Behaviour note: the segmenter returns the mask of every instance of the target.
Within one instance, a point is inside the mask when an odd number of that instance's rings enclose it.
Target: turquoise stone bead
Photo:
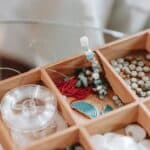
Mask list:
[[[95,106],[89,103],[82,100],[83,101],[76,101],[72,103],[71,102],[71,107],[77,111],[81,113],[89,118],[94,118],[98,117],[99,113],[97,109],[96,110]]]
[[[104,114],[109,112],[113,110],[113,108],[109,105],[105,105],[103,109],[103,112]]]

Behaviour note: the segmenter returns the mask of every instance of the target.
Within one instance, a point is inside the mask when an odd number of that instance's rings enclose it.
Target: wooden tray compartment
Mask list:
[[[66,150],[67,147],[73,144],[79,143],[85,150],[89,150],[89,147],[91,150],[91,146],[87,138],[87,133],[84,132],[84,129],[76,127],[76,126],[69,128],[65,130],[60,133],[58,133],[54,135],[48,137],[42,140],[40,140],[34,143],[29,147],[28,148],[27,150]]]
[[[116,112],[112,112],[112,114],[110,115],[108,115],[102,118],[99,118],[96,120],[91,121],[90,123],[85,126],[89,134],[89,136],[90,138],[90,135],[99,134],[103,134],[109,132],[115,132],[120,134],[124,134],[124,127],[130,124],[136,123],[137,124],[141,125],[147,132],[147,137],[149,140],[150,136],[150,117],[142,106],[137,104],[138,103],[133,103],[135,104],[131,104],[127,107],[120,110],[116,110]]]
[[[32,84],[38,84],[46,86],[52,91],[53,91],[50,84],[47,81],[46,83],[46,79],[44,75],[40,69],[36,69],[34,70],[33,70],[15,77],[9,78],[11,79],[5,80],[0,82],[0,98],[8,91],[13,88],[17,87],[21,85]],[[0,132],[0,140],[3,146],[6,150],[16,149],[12,141],[9,133],[9,129],[7,128],[2,120],[0,120],[0,127],[1,125]],[[57,106],[59,107],[57,108],[59,112],[65,120],[68,125],[68,127],[72,125],[72,118],[70,114],[65,109],[62,103],[58,100]],[[49,136],[54,135],[52,134],[51,134],[47,136]],[[46,138],[47,137],[43,137],[42,139]],[[56,133],[58,132],[54,133],[54,134],[58,134]]]
[[[133,36],[128,37],[121,40],[116,41],[109,44],[96,51],[100,58],[101,58],[106,74],[107,77],[110,76],[108,79],[114,88],[114,90],[120,97],[125,103],[129,103],[133,101],[134,100],[140,100],[143,98],[138,97],[126,84],[124,80],[120,77],[118,73],[116,73],[110,63],[110,60],[126,56],[132,52],[139,52],[139,50],[145,51],[142,49],[150,50],[150,34],[149,30],[147,31],[145,31]],[[149,97],[145,98],[142,99],[149,99]],[[121,92],[120,89],[120,88],[122,88]],[[119,83],[117,84],[116,84],[117,82]],[[119,82],[117,81],[119,80]]]
[[[58,79],[62,79],[64,77],[60,74],[68,75],[66,76],[70,76],[74,75],[75,68],[76,69],[82,67],[88,67],[92,65],[87,60],[85,56],[86,55],[81,55],[61,62],[51,66],[46,66],[45,68],[47,72],[48,73],[50,78],[50,82],[53,82],[53,84],[55,87],[56,91],[56,95],[59,95],[62,99],[62,101],[65,101],[66,105],[70,111],[73,117],[74,115],[75,122],[79,124],[83,124],[91,120],[85,117],[81,114],[71,109],[70,105],[68,104],[70,103],[75,99],[73,98],[68,97],[67,100],[64,100],[64,98],[62,98],[62,96],[60,92],[55,85],[55,81]],[[113,86],[112,89],[109,90],[109,94],[106,96],[105,100],[100,100],[97,95],[98,94],[92,94],[86,98],[88,102],[90,102],[97,105],[100,111],[101,107],[107,104],[110,104],[114,109],[118,107],[112,100],[112,96],[115,95],[116,95],[113,91]],[[96,58],[98,59],[100,63],[100,61],[99,57]],[[110,78],[108,75],[107,78]],[[111,80],[108,81],[111,82]]]
[[[146,99],[148,100],[145,100],[143,104],[148,110],[148,111],[150,115],[150,99]]]

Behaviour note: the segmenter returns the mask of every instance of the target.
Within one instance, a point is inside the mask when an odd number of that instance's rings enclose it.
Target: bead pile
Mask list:
[[[125,81],[136,94],[140,97],[146,97],[150,96],[150,76],[148,75],[150,72],[150,54],[146,54],[145,57],[145,61],[143,60],[142,56],[127,56],[123,58],[119,58],[111,60],[111,64],[115,70]],[[146,61],[148,62],[147,64],[144,62]]]
[[[104,80],[102,76],[101,77],[102,72],[102,68],[100,64],[98,62],[95,56],[95,53],[89,48],[89,44],[88,39],[87,37],[81,37],[80,41],[82,49],[85,51],[85,55],[86,55],[88,61],[91,62],[92,66],[92,72],[89,71],[91,70],[86,70],[86,74],[90,76],[89,79],[92,80],[95,87],[94,86],[94,91],[98,93],[99,94],[99,98],[101,99],[105,99],[104,98],[107,94],[107,90],[108,88],[106,83],[102,81],[104,81]],[[82,76],[83,79],[83,75],[81,75],[79,74],[79,79],[80,77],[81,76]]]
[[[146,139],[147,133],[146,135],[146,131],[143,128],[136,124],[132,124],[134,125],[130,125],[125,128],[125,135],[118,134],[113,132],[105,133],[104,135],[98,134],[91,136],[91,138],[90,138],[92,145],[93,143],[94,150],[128,150],[149,150],[150,148],[150,140]]]

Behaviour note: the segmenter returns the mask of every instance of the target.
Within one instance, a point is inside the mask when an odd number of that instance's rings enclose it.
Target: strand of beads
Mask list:
[[[120,58],[111,60],[111,64],[115,70],[125,81],[136,94],[140,97],[146,97],[150,96],[150,78],[148,74],[150,73],[150,66],[144,62],[141,56],[127,56],[124,58]],[[150,61],[150,54],[148,54],[144,56],[146,61]]]
[[[89,49],[89,45],[88,38],[86,37],[82,37],[80,40],[81,46],[84,51],[88,61],[90,61],[92,65],[92,74],[91,78],[93,82],[94,87],[93,90],[99,94],[99,98],[101,99],[105,99],[104,98],[107,94],[107,85],[106,81],[103,81],[105,80],[101,77],[102,69],[101,65],[100,65],[95,57],[95,53],[91,50]]]

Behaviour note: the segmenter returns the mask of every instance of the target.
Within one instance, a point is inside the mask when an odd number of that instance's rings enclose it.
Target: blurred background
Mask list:
[[[100,47],[106,43],[143,30],[150,28],[150,0],[80,0],[17,0],[0,0],[0,67],[1,65],[0,74],[0,80],[18,73],[17,71],[23,72],[35,67],[41,66],[42,65],[55,62],[61,59],[81,53],[79,40],[81,36],[86,35],[89,37],[91,49]],[[16,70],[8,70],[8,67],[12,68]]]

